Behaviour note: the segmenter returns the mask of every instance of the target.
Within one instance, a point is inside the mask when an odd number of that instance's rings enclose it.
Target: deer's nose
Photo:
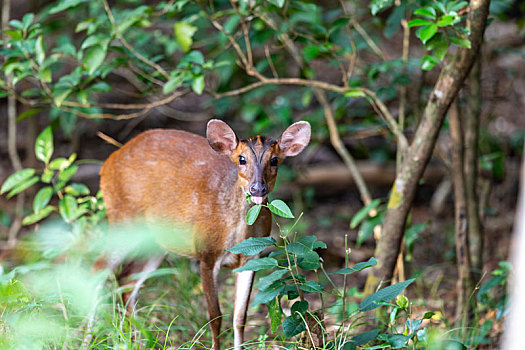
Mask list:
[[[254,196],[263,196],[267,194],[268,193],[268,189],[265,185],[260,182],[256,182],[250,186],[250,194]]]

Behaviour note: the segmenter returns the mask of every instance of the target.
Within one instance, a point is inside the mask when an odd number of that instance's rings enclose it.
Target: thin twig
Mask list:
[[[109,109],[132,110],[137,109],[151,109],[159,106],[164,105],[185,94],[185,91],[175,91],[175,92],[160,100],[148,103],[138,104],[125,104],[105,103],[97,104],[96,107],[104,108]],[[82,103],[70,101],[65,101],[61,104],[64,106],[71,107],[88,108],[95,107],[94,105],[87,103]]]
[[[403,39],[402,62],[403,66],[402,71],[403,74],[407,74],[407,69],[409,52],[410,36],[410,29],[408,26],[408,22],[409,18],[405,18],[401,22],[403,29]],[[406,108],[407,94],[407,89],[406,85],[402,85],[400,89],[400,99],[398,121],[399,129],[402,133],[404,129]],[[397,159],[396,164],[396,168],[398,171],[402,162],[405,150],[406,145],[402,145],[398,138],[398,151],[396,157]]]
[[[367,205],[372,201],[370,193],[358,169],[354,159],[344,145],[339,135],[339,134],[331,106],[327,99],[325,91],[318,89],[314,89],[314,93],[323,108],[325,117],[329,130],[331,142],[334,148],[341,157],[353,176],[364,204]]]
[[[230,4],[234,9],[236,13],[239,18],[243,32],[244,39],[246,47],[246,52],[248,63],[248,65],[253,67],[253,56],[250,42],[249,33],[249,29],[246,23],[246,19],[242,16],[238,8],[235,4],[235,1],[231,0],[230,0]]]
[[[278,78],[278,75],[273,63],[272,58],[271,60],[271,55],[269,51],[269,46],[267,45],[265,45],[265,54],[271,70],[274,77],[274,78]]]
[[[108,143],[113,145],[117,147],[118,148],[120,148],[124,145],[111,137],[105,134],[100,131],[97,131],[96,135]]]
[[[388,60],[388,56],[384,53],[381,50],[370,37],[366,31],[364,29],[357,21],[353,20],[350,21],[352,25],[363,38],[375,54],[380,57],[384,60]]]
[[[350,55],[348,67],[346,71],[347,73],[346,80],[348,81],[351,77],[353,73],[357,59],[357,48],[355,44],[350,26],[350,21],[345,27],[348,37],[350,41],[350,45],[352,49],[352,54]],[[340,7],[342,8],[343,14],[347,17],[349,17],[346,7],[343,0],[339,0]]]

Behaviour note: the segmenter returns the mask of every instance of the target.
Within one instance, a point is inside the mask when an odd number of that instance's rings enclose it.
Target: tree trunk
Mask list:
[[[469,78],[468,108],[465,114],[464,123],[465,156],[464,168],[467,204],[468,228],[468,235],[472,268],[480,279],[483,267],[483,250],[484,244],[482,223],[480,219],[477,190],[478,166],[478,149],[479,127],[482,100],[481,95],[481,57],[478,57],[472,68]]]
[[[460,327],[465,324],[468,315],[469,303],[469,297],[471,285],[469,248],[468,235],[467,207],[465,183],[464,168],[464,146],[463,135],[460,117],[459,104],[457,100],[452,105],[449,112],[450,132],[452,140],[452,174],[454,189],[455,219],[455,232],[456,254],[458,269],[456,317],[456,326]]]
[[[421,122],[416,131],[414,141],[408,148],[392,188],[387,210],[384,221],[383,232],[376,249],[376,257],[378,261],[378,267],[372,270],[367,280],[365,288],[365,295],[372,293],[381,281],[390,281],[392,276],[403,235],[408,214],[420,179],[433,151],[437,137],[447,111],[468,74],[480,48],[487,18],[490,0],[472,0],[470,4],[468,19],[468,25],[470,32],[471,49],[459,49],[454,58],[444,66],[427,103]]]

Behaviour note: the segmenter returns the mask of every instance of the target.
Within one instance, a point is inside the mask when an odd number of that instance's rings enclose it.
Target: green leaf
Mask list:
[[[109,39],[107,35],[102,33],[97,33],[97,34],[89,36],[84,40],[80,47],[81,50],[84,50],[88,48],[96,45],[100,45],[106,48],[109,42]]]
[[[302,332],[306,329],[305,325],[302,319],[297,319],[292,316],[285,318],[282,324],[283,329],[285,337],[289,338],[298,334]]]
[[[268,2],[280,8],[282,8],[284,6],[285,0],[268,0]]]
[[[4,33],[10,36],[12,39],[19,40],[23,39],[23,35],[21,31],[19,30],[11,30],[7,29],[9,30],[4,30]]]
[[[84,63],[90,76],[92,75],[103,62],[106,56],[106,49],[101,45],[95,45],[88,48],[85,53]]]
[[[445,38],[441,33],[437,33],[426,45],[426,48],[433,51],[432,52],[433,56],[437,58],[439,60],[443,60],[445,56],[448,51],[449,44]]]
[[[100,92],[98,93],[105,92],[110,92],[112,91],[112,87],[106,82],[102,81],[100,81],[90,86],[91,91],[96,92]]]
[[[432,7],[428,6],[428,7],[421,8],[416,10],[414,13],[416,15],[428,18],[434,20],[436,19],[436,13],[434,9]]]
[[[259,253],[269,246],[276,245],[276,241],[271,237],[250,237],[231,248],[226,250],[234,254],[255,255]]]
[[[369,311],[374,309],[380,306],[379,302],[387,302],[391,300],[401,293],[406,287],[412,283],[416,279],[409,279],[409,280],[392,285],[382,289],[369,296],[362,301],[359,306],[359,311]]]
[[[46,168],[41,176],[41,181],[45,183],[50,183],[53,177],[54,173],[52,170]]]
[[[184,75],[179,72],[175,72],[178,74],[172,76],[165,84],[163,88],[163,94],[167,94],[174,90],[181,85],[184,80]]]
[[[59,180],[65,182],[69,181],[76,172],[78,169],[78,165],[76,164],[74,164],[69,167],[60,172],[59,171],[58,178]]]
[[[31,214],[27,216],[22,220],[22,224],[25,225],[30,225],[42,220],[43,219],[50,215],[55,209],[55,207],[51,206],[47,206],[36,212]]]
[[[14,188],[33,176],[36,172],[35,169],[28,168],[16,172],[8,177],[2,185],[1,189],[0,190],[0,194],[2,194]]]
[[[407,23],[409,28],[412,27],[427,25],[429,25],[433,23],[427,20],[419,19],[414,19]]]
[[[60,157],[52,160],[49,165],[49,169],[54,170],[62,170],[66,168],[70,165],[68,160],[66,158]]]
[[[269,210],[276,215],[287,218],[294,218],[294,217],[289,207],[281,200],[276,199],[271,202],[268,206]]]
[[[380,331],[379,329],[374,329],[376,330],[373,330],[361,333],[351,338],[351,342],[352,340],[356,345],[360,346],[365,344],[368,343],[376,338]]]
[[[263,205],[258,204],[253,206],[248,210],[246,218],[246,221],[248,225],[252,225],[256,220],[261,210],[262,206]]]
[[[40,133],[36,140],[35,145],[35,155],[37,159],[43,162],[47,165],[54,151],[53,142],[53,136],[51,126],[48,126]]]
[[[406,343],[411,337],[413,335],[393,334],[382,334],[378,336],[378,340],[383,340],[387,342],[390,346],[392,349],[396,349],[404,347]]]
[[[51,7],[50,13],[53,14],[58,12],[63,11],[72,7],[74,7],[82,3],[92,1],[90,0],[60,0],[57,5],[55,5],[52,9]]]
[[[52,81],[52,77],[51,70],[48,66],[47,68],[40,68],[38,72],[38,76],[40,79],[41,80],[46,83],[50,83]]]
[[[383,217],[382,215],[378,215],[374,217],[367,220],[363,222],[358,232],[357,240],[356,242],[356,246],[358,247],[369,237],[373,234],[373,230],[377,225],[381,225],[383,221]]]
[[[436,64],[439,64],[439,60],[436,57],[428,55],[422,58],[422,62],[421,67],[423,70],[429,70],[433,68]]]
[[[38,212],[48,205],[49,202],[53,193],[53,190],[51,186],[46,186],[39,190],[39,191],[35,196],[34,200],[33,201],[33,208],[34,214]]]
[[[270,274],[264,277],[258,279],[258,286],[259,290],[265,290],[267,289],[277,281],[281,280],[283,276],[287,274],[290,271],[287,269],[277,269]]]
[[[189,53],[181,59],[177,67],[179,68],[182,67],[187,67],[191,63],[196,63],[200,65],[204,65],[204,57],[202,53],[200,51],[194,50]]]
[[[370,7],[372,15],[376,16],[375,15],[382,10],[388,8],[392,6],[394,2],[393,0],[374,0],[370,2]]]
[[[24,15],[22,19],[23,27],[23,29],[27,30],[30,27],[34,20],[34,14],[32,13],[28,13]]]
[[[462,9],[467,6],[468,6],[468,2],[466,1],[461,1],[458,3],[457,3],[454,1],[447,3],[447,8],[448,12],[454,11],[456,12]]]
[[[357,98],[358,97],[365,97],[366,95],[364,92],[358,89],[350,89],[346,91],[345,90],[344,96],[347,97]]]
[[[426,43],[437,33],[438,27],[436,24],[432,24],[422,28],[420,32],[420,38],[424,45]]]
[[[446,15],[441,17],[440,17],[437,23],[438,26],[441,27],[449,26],[453,24],[455,16],[451,15]]]
[[[291,242],[287,247],[288,252],[296,255],[301,256],[308,253],[312,251],[313,244],[312,243],[298,242]]]
[[[320,47],[317,45],[306,45],[302,50],[303,57],[306,62],[310,62],[310,61],[318,56],[321,51]]]
[[[299,285],[300,289],[304,291],[305,292],[314,292],[321,293],[323,290],[321,286],[317,281],[311,280]]]
[[[283,283],[280,281],[276,281],[269,287],[263,290],[259,290],[253,301],[253,306],[263,303],[267,303],[273,300],[283,291],[284,287]]]
[[[73,196],[69,195],[65,195],[60,199],[59,204],[59,212],[62,217],[67,223],[71,223],[76,217],[77,216],[78,206],[76,200]]]
[[[300,319],[296,313],[301,314],[299,315],[304,315],[308,309],[309,303],[308,305],[308,301],[304,300],[300,300],[302,301],[297,301],[292,305],[291,310],[291,316],[296,318],[299,319]]]
[[[252,271],[257,271],[265,269],[269,269],[278,266],[278,264],[277,259],[265,257],[267,258],[263,258],[251,260],[247,261],[246,264],[240,267],[233,270],[233,272]]]
[[[364,262],[360,262],[354,265],[353,267],[349,268],[343,268],[337,271],[329,273],[332,274],[341,274],[345,275],[350,274],[361,271],[367,268],[372,267],[377,265],[377,260],[373,257],[371,257],[368,261]]]
[[[26,189],[39,181],[39,179],[36,175],[32,177],[19,184],[15,187],[8,193],[7,198],[10,198],[15,195],[25,190]]]
[[[279,302],[275,299],[271,300],[273,301],[267,303],[268,311],[270,317],[271,323],[271,332],[274,333],[276,332],[278,328],[282,323],[282,313],[279,306]]]
[[[310,251],[301,256],[301,257],[298,261],[298,265],[301,269],[306,270],[317,270],[320,266],[320,262],[319,264],[320,259],[319,255],[315,252],[314,251]]]
[[[64,191],[66,192],[64,193],[70,194],[74,196],[85,195],[89,195],[90,193],[89,189],[86,185],[78,183],[73,183],[65,187]]]
[[[346,342],[345,342],[342,347],[343,348],[338,348],[341,350],[356,350],[357,348],[356,344],[351,340]]]
[[[45,59],[45,49],[44,45],[43,36],[41,35],[36,39],[35,44],[35,56],[36,60],[39,65],[42,65]]]
[[[380,199],[375,199],[366,206],[360,209],[352,218],[350,224],[350,228],[353,229],[357,227],[368,215],[368,214],[372,209],[376,209],[380,203]]]
[[[58,107],[60,107],[65,99],[67,98],[72,91],[72,89],[70,88],[54,88],[52,92],[54,104]]]
[[[423,317],[423,319],[430,319],[437,313],[433,312],[426,312]]]
[[[199,95],[202,94],[203,91],[205,86],[205,82],[204,75],[199,75],[193,79],[191,86],[193,91]]]
[[[184,52],[188,52],[193,44],[193,36],[198,28],[186,22],[178,22],[174,24],[174,34],[177,41],[180,45]]]
[[[17,20],[10,20],[8,25],[14,28],[22,30],[25,29],[22,27],[24,27],[21,21]]]
[[[449,39],[451,43],[459,47],[469,49],[471,48],[471,44],[469,39],[460,37],[451,36]]]

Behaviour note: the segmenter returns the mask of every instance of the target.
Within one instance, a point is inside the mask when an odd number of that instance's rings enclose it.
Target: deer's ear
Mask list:
[[[300,153],[308,144],[310,140],[311,134],[311,127],[309,123],[305,121],[300,121],[293,124],[286,129],[281,136],[278,141],[278,143],[283,155],[287,157],[294,156]]]
[[[216,152],[226,155],[230,156],[235,148],[237,147],[238,141],[237,137],[232,129],[224,122],[217,119],[213,119],[208,122],[207,127],[207,138],[210,145]]]

